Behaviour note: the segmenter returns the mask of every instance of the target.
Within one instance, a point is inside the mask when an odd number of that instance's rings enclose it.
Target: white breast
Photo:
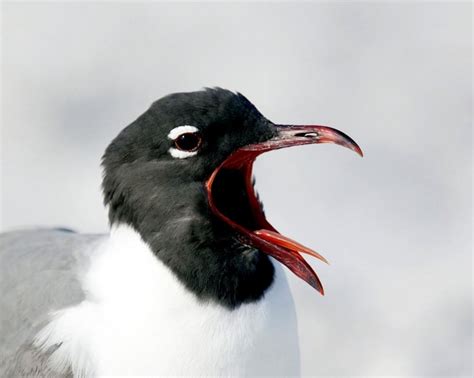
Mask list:
[[[263,299],[255,303],[243,305],[232,311],[212,302],[202,303],[180,283],[172,272],[156,258],[137,233],[127,226],[120,226],[112,230],[111,237],[104,241],[83,281],[87,299],[77,306],[63,310],[55,314],[51,323],[38,335],[37,344],[46,349],[53,345],[63,343],[51,356],[52,369],[63,371],[70,366],[76,376],[87,375],[240,375],[299,375],[299,356],[296,321],[293,301],[282,269],[277,262],[275,281]]]

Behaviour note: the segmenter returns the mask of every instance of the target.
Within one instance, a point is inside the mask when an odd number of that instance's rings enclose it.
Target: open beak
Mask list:
[[[210,208],[215,215],[240,234],[244,241],[249,244],[279,261],[287,267],[295,274],[324,295],[324,289],[317,275],[311,267],[302,257],[301,253],[310,255],[326,263],[326,259],[316,252],[281,234],[268,222],[255,192],[252,181],[252,170],[255,159],[262,153],[277,149],[306,144],[333,143],[346,147],[363,156],[362,150],[350,137],[340,131],[326,126],[314,125],[278,125],[276,136],[264,142],[244,146],[235,151],[215,169],[206,184],[207,195]],[[237,171],[244,177],[246,197],[249,203],[253,218],[253,227],[243,226],[222,212],[214,201],[213,186],[220,173],[227,170]]]

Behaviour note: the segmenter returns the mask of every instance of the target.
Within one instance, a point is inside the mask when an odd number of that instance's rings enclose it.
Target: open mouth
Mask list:
[[[223,162],[216,168],[206,183],[208,201],[212,212],[239,234],[243,242],[250,245],[271,256],[286,266],[295,274],[324,295],[324,289],[317,275],[312,268],[300,254],[307,254],[327,263],[326,259],[316,252],[279,233],[267,220],[260,202],[255,192],[252,177],[253,162],[262,153],[277,149],[306,144],[334,143],[348,148],[363,156],[362,150],[349,136],[335,129],[326,126],[312,125],[298,126],[294,125],[284,126],[280,124],[277,128],[277,135],[273,138],[264,142],[245,146],[235,151]]]

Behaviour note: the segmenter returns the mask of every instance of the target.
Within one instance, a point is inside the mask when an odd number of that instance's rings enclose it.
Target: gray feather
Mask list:
[[[58,230],[37,230],[33,231],[22,231],[0,234],[0,286],[1,290],[0,303],[0,377],[9,376],[53,376],[47,367],[47,358],[51,351],[41,355],[32,344],[34,337],[48,321],[48,315],[52,312],[81,302],[85,297],[79,281],[80,274],[87,269],[93,248],[104,237],[100,235],[84,235]]]

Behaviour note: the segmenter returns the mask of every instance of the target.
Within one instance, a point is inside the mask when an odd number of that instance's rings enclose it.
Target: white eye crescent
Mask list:
[[[171,156],[182,159],[193,156],[197,154],[202,142],[202,138],[198,128],[188,125],[182,125],[184,126],[179,126],[171,130],[168,135],[168,138],[174,141],[174,146],[169,149]]]

